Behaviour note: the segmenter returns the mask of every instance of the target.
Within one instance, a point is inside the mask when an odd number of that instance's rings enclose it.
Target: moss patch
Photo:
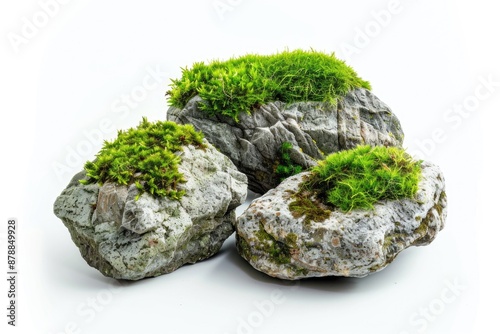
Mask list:
[[[256,246],[256,249],[261,251],[268,255],[272,261],[278,264],[290,264],[291,258],[290,247],[284,243],[277,240],[271,235],[265,231],[262,223],[259,223],[259,230],[255,234],[259,242]]]
[[[436,220],[435,213],[439,214],[438,215],[437,219],[441,219],[443,212],[442,201],[446,201],[446,194],[443,190],[440,195],[440,196],[436,204],[431,208],[426,216],[422,220],[419,226],[415,229],[415,233],[417,233],[421,236],[417,239],[420,244],[424,244],[430,242],[437,232],[436,230],[431,230],[431,223],[435,218]]]
[[[129,185],[135,183],[141,194],[147,192],[158,197],[167,197],[177,199],[184,195],[184,191],[176,189],[178,184],[186,182],[178,169],[181,158],[175,153],[181,150],[182,146],[191,145],[201,149],[205,148],[202,134],[194,130],[192,125],[179,125],[173,122],[161,121],[154,123],[149,122],[144,118],[138,127],[123,131],[118,131],[118,137],[113,141],[106,141],[94,161],[88,161],[84,166],[88,179],[79,181],[84,184],[97,183],[101,184],[108,181],[123,185]]]
[[[294,200],[289,205],[289,209],[295,219],[302,217],[304,217],[304,224],[309,224],[313,221],[317,222],[321,222],[325,220],[330,216],[331,212],[329,208],[320,200],[314,192],[308,191],[300,191],[292,195]]]
[[[416,161],[401,148],[393,147],[382,147],[358,146],[357,148],[332,154],[313,168],[309,177],[301,184],[299,194],[307,191],[312,192],[326,203],[334,208],[338,208],[344,212],[348,212],[355,209],[372,209],[376,202],[382,200],[395,200],[405,198],[413,198],[417,191],[421,175],[420,161]],[[300,211],[295,210],[298,215]]]
[[[442,191],[435,207],[440,217],[442,216],[443,212],[443,207],[441,203],[444,202],[446,203],[447,199],[447,196],[445,191]]]
[[[237,241],[237,248],[240,254],[242,254],[243,257],[249,260],[250,260],[251,256],[251,253],[250,246],[246,240],[238,235],[236,235]]]
[[[281,181],[289,177],[297,174],[302,171],[302,166],[294,164],[290,156],[290,153],[293,147],[293,145],[289,142],[284,142],[281,147],[279,151],[279,160],[275,172],[279,177]]]
[[[384,252],[386,250],[395,244],[404,242],[405,238],[409,237],[408,236],[407,234],[403,233],[397,233],[395,234],[389,235],[384,238],[383,248]]]
[[[181,108],[194,96],[198,95],[206,102],[199,107],[210,114],[220,114],[229,116],[236,120],[241,112],[250,113],[253,108],[265,103],[278,100],[288,103],[303,101],[318,101],[335,103],[339,97],[343,96],[353,89],[361,87],[371,89],[370,84],[359,77],[354,70],[332,54],[328,54],[312,51],[295,50],[287,51],[273,55],[259,55],[251,54],[225,61],[216,60],[209,63],[196,63],[189,69],[184,67],[181,79],[174,79],[168,92],[169,97],[168,101],[171,105]]]
[[[293,233],[288,233],[285,239],[285,243],[290,247],[293,248],[297,248],[297,244],[298,238],[297,234]]]

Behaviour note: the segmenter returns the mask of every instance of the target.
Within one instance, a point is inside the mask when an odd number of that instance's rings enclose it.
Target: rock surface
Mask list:
[[[256,199],[238,219],[236,226],[238,251],[254,268],[271,276],[291,280],[310,277],[331,276],[362,277],[384,269],[403,250],[411,246],[420,246],[429,244],[444,226],[447,211],[444,178],[438,167],[425,161],[422,165],[422,178],[415,198],[396,201],[385,201],[375,204],[374,210],[353,210],[349,214],[333,209],[326,220],[306,223],[303,217],[295,218],[289,207],[295,193],[307,172],[288,178],[275,189]]]
[[[235,208],[244,202],[247,194],[246,176],[238,171],[233,163],[204,140],[208,147],[204,150],[197,149],[192,146],[186,146],[181,153],[182,161],[179,165],[179,170],[187,181],[177,187],[185,190],[186,194],[178,201],[167,198],[155,198],[146,192],[135,200],[138,191],[135,185],[121,186],[112,183],[84,185],[77,181],[85,177],[85,172],[78,173],[54,203],[54,212],[64,223],[87,263],[100,271],[105,275],[119,279],[136,280],[172,272],[184,264],[197,262],[213,255],[219,250],[225,240],[234,232]]]
[[[230,158],[240,171],[247,175],[250,190],[262,194],[278,185],[280,180],[275,171],[279,157],[279,151],[284,141],[294,144],[290,154],[294,163],[306,169],[316,164],[316,160],[323,160],[328,154],[355,147],[361,144],[395,146],[401,146],[404,135],[399,121],[387,105],[366,89],[356,89],[338,101],[337,105],[318,102],[303,102],[287,105],[281,102],[268,103],[252,111],[251,115],[241,114],[238,123],[229,117],[220,115],[210,116],[198,108],[198,104],[203,102],[200,97],[195,97],[182,109],[171,107],[167,113],[167,119],[184,124],[193,124],[196,129],[202,132],[211,143]]]

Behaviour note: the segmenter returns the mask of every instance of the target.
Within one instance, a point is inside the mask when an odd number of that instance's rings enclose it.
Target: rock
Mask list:
[[[404,135],[398,119],[391,111],[389,107],[369,91],[364,89],[356,89],[338,101],[337,105],[318,102],[303,102],[287,105],[281,102],[272,102],[252,111],[251,115],[241,114],[237,123],[230,117],[219,115],[211,116],[199,109],[198,104],[203,102],[199,96],[195,97],[182,109],[171,107],[167,113],[167,119],[184,124],[193,124],[196,129],[202,132],[209,141],[232,160],[239,170],[247,175],[250,190],[262,194],[278,185],[280,180],[275,171],[279,157],[279,151],[284,141],[294,144],[290,154],[294,163],[300,165],[305,169],[315,165],[317,160],[322,160],[330,153],[353,148],[361,144],[395,146],[401,146]]]
[[[173,200],[166,197],[156,198],[145,192],[136,200],[138,191],[135,185],[121,186],[113,183],[82,185],[77,181],[85,177],[84,171],[77,174],[55,202],[54,211],[68,229],[74,242],[89,265],[96,268],[105,275],[119,279],[136,280],[172,272],[184,264],[200,261],[216,254],[225,240],[234,232],[235,208],[244,202],[247,194],[246,176],[238,171],[229,159],[204,140],[208,147],[204,150],[189,146],[183,147],[181,153],[182,161],[179,165],[179,170],[188,182],[177,186],[187,192],[180,200]]]
[[[271,276],[291,280],[310,277],[331,276],[362,277],[381,270],[391,263],[401,251],[411,246],[420,246],[429,244],[444,226],[447,211],[444,178],[438,167],[428,162],[422,162],[422,177],[415,198],[393,201],[383,201],[376,204],[373,210],[354,210],[348,213],[332,210],[324,221],[316,221],[306,222],[304,217],[295,218],[289,208],[293,194],[297,192],[300,184],[308,172],[295,175],[285,180],[275,189],[256,199],[238,219],[236,226],[238,251],[254,268]]]

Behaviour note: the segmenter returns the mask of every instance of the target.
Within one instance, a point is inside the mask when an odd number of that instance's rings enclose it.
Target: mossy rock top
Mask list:
[[[223,243],[234,231],[235,209],[244,203],[247,193],[247,177],[238,171],[235,165],[190,126],[183,126],[170,122],[148,122],[145,118],[138,127],[120,132],[115,140],[106,142],[94,161],[86,163],[86,170],[76,174],[54,203],[54,214],[63,221],[86,262],[106,276],[118,279],[136,280],[170,273],[186,263],[192,264],[210,257],[218,252]]]
[[[142,121],[137,127],[123,131],[119,131],[116,139],[112,141],[106,141],[94,161],[88,161],[84,166],[87,178],[80,182],[84,184],[95,183],[103,184],[108,181],[123,185],[129,185],[134,183],[141,193],[146,192],[158,197],[163,197],[167,196],[172,199],[179,199],[185,192],[177,189],[177,185],[186,181],[178,169],[181,159],[177,153],[186,145],[192,145],[203,150],[205,146],[202,133],[198,132],[190,125],[181,125],[168,121],[149,122],[145,117]]]
[[[397,147],[389,147],[379,146],[373,147],[365,145],[349,150],[338,152],[330,155],[313,167],[309,176],[301,185],[301,192],[297,194],[297,200],[291,204],[291,210],[301,214],[309,214],[310,210],[317,211],[317,205],[309,201],[303,202],[304,194],[312,194],[319,200],[335,209],[336,207],[345,212],[357,209],[372,209],[375,203],[382,200],[389,200],[412,199],[416,194],[421,176],[421,161],[414,160],[404,149]]]
[[[277,101],[288,103],[303,101],[327,102],[336,103],[338,98],[344,96],[355,88],[362,88],[371,89],[370,83],[360,78],[354,70],[343,61],[336,58],[334,54],[327,54],[315,51],[294,50],[271,55],[261,55],[251,54],[225,61],[216,60],[206,64],[202,62],[196,63],[190,68],[184,68],[180,79],[172,80],[171,89],[167,93],[169,97],[168,101],[173,106],[182,108],[194,97],[198,95],[203,99],[204,103],[199,107],[204,111],[210,114],[222,114],[237,120],[240,113],[250,113],[252,109],[268,102]]]

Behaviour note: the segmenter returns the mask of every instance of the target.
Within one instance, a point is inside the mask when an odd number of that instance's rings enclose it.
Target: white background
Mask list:
[[[498,289],[499,180],[497,132],[500,83],[498,35],[500,28],[495,1],[479,0],[402,0],[394,7],[389,0],[337,1],[204,0],[184,1],[143,0],[139,1],[70,1],[48,9],[53,17],[45,15],[40,1],[3,1],[0,8],[1,38],[1,183],[2,254],[6,254],[5,227],[8,217],[19,218],[19,316],[16,330],[6,325],[7,286],[4,278],[0,284],[2,331],[26,333],[345,333],[497,333]],[[164,95],[170,79],[180,76],[180,68],[201,61],[253,53],[273,53],[289,47],[335,52],[373,85],[373,92],[386,102],[400,118],[406,134],[405,147],[441,165],[447,180],[449,211],[446,227],[431,246],[407,249],[386,270],[363,279],[328,278],[303,281],[298,285],[272,279],[253,270],[235,251],[234,238],[230,238],[216,257],[163,276],[132,283],[118,283],[85,264],[63,224],[52,213],[53,202],[71,178],[100,148],[87,139],[113,138],[117,129],[134,127],[144,115],[151,120],[165,119],[167,107]],[[375,14],[390,8],[392,15],[377,23]],[[481,79],[497,82],[488,92]],[[462,107],[463,115],[453,112],[455,106]],[[1,267],[5,269],[6,255],[1,255]],[[156,80],[149,74],[157,70]],[[482,98],[473,97],[477,90]]]

